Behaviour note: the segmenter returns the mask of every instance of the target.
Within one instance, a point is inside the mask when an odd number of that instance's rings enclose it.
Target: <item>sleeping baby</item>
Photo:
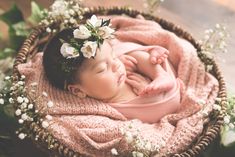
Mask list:
[[[123,42],[113,37],[114,30],[109,27],[110,20],[98,20],[94,15],[87,23],[76,28],[71,28],[65,29],[58,33],[49,41],[44,50],[43,63],[46,75],[50,83],[56,87],[69,92],[81,98],[91,97],[108,103],[129,119],[137,118],[145,122],[152,123],[156,122],[165,115],[177,112],[180,106],[180,89],[182,82],[177,78],[173,68],[167,58],[168,52],[165,48],[158,46],[144,46],[140,44],[128,42]]]

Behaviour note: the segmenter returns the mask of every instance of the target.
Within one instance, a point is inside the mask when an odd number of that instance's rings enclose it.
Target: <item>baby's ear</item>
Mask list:
[[[86,97],[86,93],[79,89],[78,85],[68,85],[68,91],[77,96],[80,98],[85,98]]]

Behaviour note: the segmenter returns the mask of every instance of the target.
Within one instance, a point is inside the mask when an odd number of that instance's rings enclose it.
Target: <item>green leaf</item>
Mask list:
[[[1,20],[8,24],[9,26],[19,22],[22,21],[24,21],[23,15],[22,13],[16,5],[15,3],[11,8],[11,9],[1,15],[0,16],[0,20]]]
[[[12,56],[17,53],[16,52],[14,49],[8,48],[6,48],[0,51],[0,59],[4,59],[10,56]]]
[[[13,27],[15,31],[15,35],[17,36],[21,36],[26,37],[29,35],[29,29],[28,31],[26,23],[22,21],[23,22],[19,22],[11,26]]]
[[[16,28],[18,27],[14,25],[10,26],[9,27],[9,36],[10,44],[10,48],[15,49],[17,52],[26,38],[26,36],[21,36],[26,33],[24,31],[24,33],[20,31],[21,30]]]
[[[29,22],[35,25],[41,21],[44,17],[44,15],[42,11],[43,11],[43,8],[36,3],[37,2],[32,1],[31,4],[31,16],[28,18]]]

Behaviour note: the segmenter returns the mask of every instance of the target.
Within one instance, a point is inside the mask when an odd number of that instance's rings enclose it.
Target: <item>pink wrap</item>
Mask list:
[[[87,156],[102,157],[107,157],[112,156],[111,149],[116,148],[119,154],[123,155],[134,149],[128,142],[122,133],[120,128],[129,130],[129,132],[134,132],[137,128],[139,131],[138,136],[143,139],[147,140],[154,145],[160,145],[165,142],[165,147],[161,148],[159,154],[174,153],[187,149],[187,148],[197,136],[201,134],[203,127],[203,119],[202,109],[207,112],[211,112],[213,103],[218,91],[218,82],[213,76],[206,72],[204,66],[197,56],[195,48],[188,42],[178,37],[174,34],[163,29],[156,22],[140,19],[136,19],[118,16],[112,18],[112,26],[117,28],[117,36],[120,40],[135,42],[148,45],[159,45],[164,47],[170,51],[169,58],[175,69],[178,77],[183,81],[186,86],[185,91],[182,96],[181,107],[178,113],[166,115],[158,123],[150,124],[144,123],[138,120],[128,120],[120,113],[109,105],[89,98],[84,99],[80,99],[63,91],[57,90],[49,84],[45,78],[41,63],[41,54],[37,55],[33,60],[25,64],[19,65],[19,71],[26,76],[26,81],[27,85],[36,82],[38,83],[36,95],[40,95],[44,91],[48,93],[48,101],[51,100],[55,103],[52,108],[48,108],[47,113],[53,116],[52,122],[48,130],[60,141],[70,148]],[[200,100],[206,101],[206,105],[202,106],[197,102]],[[46,100],[44,103],[40,103],[39,108],[46,104]],[[128,127],[132,124],[132,128]]]

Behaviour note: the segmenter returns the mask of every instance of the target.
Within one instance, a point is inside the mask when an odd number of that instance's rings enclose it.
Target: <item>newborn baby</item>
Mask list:
[[[43,63],[46,75],[50,83],[63,90],[66,90],[81,98],[90,97],[106,102],[111,105],[122,113],[128,118],[138,118],[146,122],[156,122],[161,117],[170,113],[176,112],[180,103],[179,86],[175,77],[169,67],[166,59],[168,51],[162,47],[156,46],[144,47],[137,44],[138,48],[134,46],[134,43],[125,43],[124,49],[126,50],[121,52],[126,54],[124,55],[120,55],[120,49],[114,47],[120,44],[114,44],[113,40],[107,39],[103,40],[100,34],[91,38],[86,37],[94,41],[87,41],[83,34],[79,34],[81,38],[78,40],[74,40],[72,36],[76,37],[76,31],[83,33],[89,29],[84,26],[77,29],[66,29],[60,32],[50,40],[44,51],[43,59]],[[165,99],[169,104],[162,105],[161,101]],[[94,29],[100,28],[95,25]],[[149,57],[151,53],[153,57]],[[131,50],[129,48],[136,48]]]

